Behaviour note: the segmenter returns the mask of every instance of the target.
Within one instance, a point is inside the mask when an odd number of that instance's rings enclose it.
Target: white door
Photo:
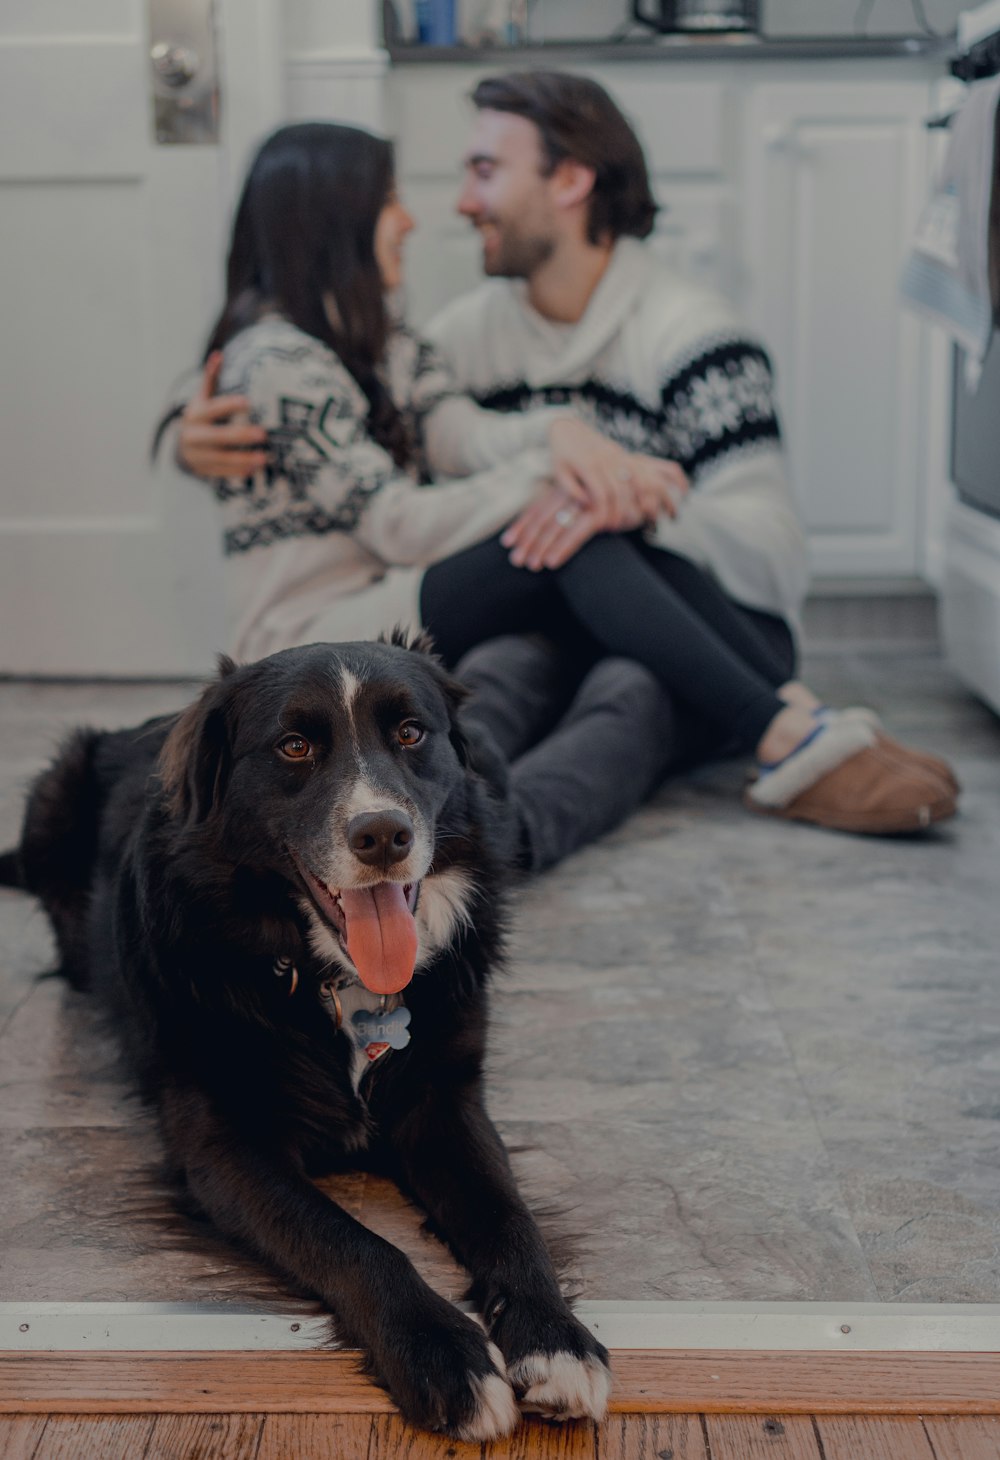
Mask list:
[[[169,469],[154,471],[149,460],[150,433],[179,375],[196,360],[220,298],[226,228],[232,196],[254,140],[280,118],[280,55],[271,0],[216,0],[222,62],[219,145],[165,145],[154,140],[148,10],[143,0],[2,0],[0,21],[0,673],[150,675],[200,672],[210,667],[222,633],[213,512],[204,492]]]

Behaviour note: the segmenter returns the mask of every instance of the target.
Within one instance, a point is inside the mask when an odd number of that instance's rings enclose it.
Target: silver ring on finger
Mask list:
[[[557,511],[554,517],[555,523],[562,527],[568,526],[575,520],[576,514],[576,510],[571,507],[565,507]]]

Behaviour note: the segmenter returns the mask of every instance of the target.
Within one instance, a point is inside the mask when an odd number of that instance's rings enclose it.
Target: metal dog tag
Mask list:
[[[382,1013],[360,1009],[353,1014],[352,1021],[354,1036],[358,1048],[363,1050],[372,1062],[391,1049],[402,1050],[410,1041],[409,1025],[411,1012],[402,1005],[390,1012]]]

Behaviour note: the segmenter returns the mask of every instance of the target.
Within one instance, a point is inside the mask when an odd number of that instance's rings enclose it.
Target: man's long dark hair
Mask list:
[[[271,309],[334,350],[368,397],[370,434],[403,465],[410,457],[406,428],[378,375],[390,328],[381,278],[374,251],[375,226],[394,184],[394,159],[391,144],[361,129],[326,123],[304,123],[282,127],[262,144],[247,175],[235,216],[227,262],[225,305],[209,336],[204,358]]]
[[[508,112],[528,119],[539,129],[545,170],[551,171],[567,157],[594,169],[595,177],[588,217],[588,237],[591,244],[623,236],[646,237],[652,230],[658,207],[652,195],[644,153],[636,134],[609,94],[594,80],[564,72],[535,70],[491,76],[481,81],[471,94],[476,109]]]

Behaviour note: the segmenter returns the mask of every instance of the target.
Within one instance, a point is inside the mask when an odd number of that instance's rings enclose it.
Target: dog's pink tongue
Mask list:
[[[340,896],[345,919],[348,951],[362,981],[368,989],[381,995],[393,994],[403,989],[412,980],[417,953],[417,934],[414,918],[406,903],[403,885],[384,882],[371,888],[342,889]]]

